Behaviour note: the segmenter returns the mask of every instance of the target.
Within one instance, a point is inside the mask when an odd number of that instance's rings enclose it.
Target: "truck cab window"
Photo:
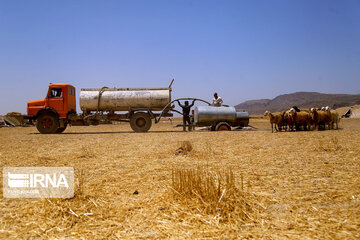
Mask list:
[[[53,88],[50,90],[50,94],[49,96],[50,98],[57,97],[62,97],[62,89],[60,88]]]
[[[69,88],[69,95],[74,96],[75,96],[75,90],[73,88]]]

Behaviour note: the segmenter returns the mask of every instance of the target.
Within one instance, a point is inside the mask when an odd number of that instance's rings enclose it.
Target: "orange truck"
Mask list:
[[[97,88],[81,89],[79,100],[82,113],[78,114],[76,111],[76,94],[75,87],[69,84],[61,84],[63,83],[54,84],[50,83],[45,99],[30,101],[27,104],[27,118],[35,122],[39,133],[46,134],[62,133],[68,125],[81,126],[97,125],[103,121],[114,121],[129,122],[132,129],[136,132],[146,132],[151,128],[152,120],[159,116],[172,116],[170,103],[171,101],[171,86],[174,80],[173,79],[168,88],[106,88],[108,87]]]

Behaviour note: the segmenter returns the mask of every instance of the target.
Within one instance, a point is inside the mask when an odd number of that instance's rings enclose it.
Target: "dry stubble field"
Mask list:
[[[118,239],[127,238],[134,239],[165,238],[180,239],[185,238],[214,239],[252,238],[259,239],[360,239],[360,119],[343,119],[340,124],[341,130],[303,132],[270,133],[268,121],[260,119],[253,120],[249,123],[265,130],[228,132],[199,132],[183,133],[166,122],[154,125],[149,133],[132,133],[128,124],[85,127],[70,127],[61,135],[39,135],[35,128],[0,128],[0,149],[1,169],[6,166],[67,166],[75,168],[75,197],[71,199],[0,199],[0,239],[20,238],[33,239],[43,238],[74,239]],[[226,219],[215,213],[206,213],[199,203],[199,199],[189,199],[185,196],[177,196],[172,189],[172,170],[181,167],[194,169],[200,166],[208,172],[216,172],[222,169],[232,169],[236,184],[243,198],[241,202],[245,207],[240,214],[234,210],[232,218]],[[193,149],[186,154],[175,154],[184,141],[189,141]],[[2,170],[0,187],[2,193]]]

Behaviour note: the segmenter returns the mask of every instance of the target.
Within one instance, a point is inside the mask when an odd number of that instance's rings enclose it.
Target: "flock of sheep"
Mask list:
[[[325,129],[338,129],[338,125],[340,120],[338,112],[336,110],[332,110],[328,107],[306,109],[300,109],[295,106],[290,109],[291,110],[274,113],[267,111],[264,114],[265,117],[269,117],[272,129],[272,132],[277,131],[288,131],[309,130],[318,129],[316,130]]]

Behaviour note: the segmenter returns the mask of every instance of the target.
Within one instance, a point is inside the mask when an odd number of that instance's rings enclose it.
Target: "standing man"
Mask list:
[[[186,131],[186,126],[187,122],[189,125],[188,127],[189,131],[192,131],[191,123],[189,114],[190,112],[191,107],[194,105],[195,100],[193,100],[190,106],[188,101],[185,101],[185,105],[182,105],[177,99],[177,101],[179,105],[183,110],[183,131]]]
[[[218,96],[218,95],[215,91],[213,100],[212,105],[217,106],[221,106],[223,102],[222,98]]]

